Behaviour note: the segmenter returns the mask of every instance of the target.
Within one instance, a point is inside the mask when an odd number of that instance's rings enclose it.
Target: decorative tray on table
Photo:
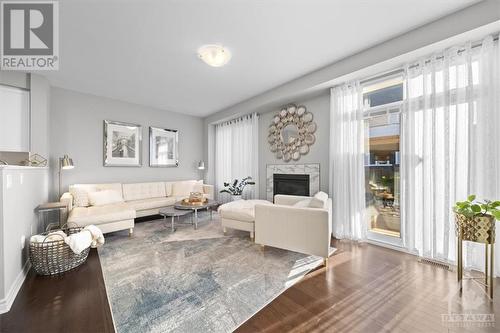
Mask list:
[[[199,192],[191,192],[189,198],[184,198],[186,199],[181,200],[181,204],[187,206],[201,206],[206,204],[208,200],[207,198],[203,197],[203,194]]]

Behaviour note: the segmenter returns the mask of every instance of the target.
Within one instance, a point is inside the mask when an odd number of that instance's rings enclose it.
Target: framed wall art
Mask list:
[[[123,166],[138,167],[142,165],[142,128],[140,125],[107,120],[104,120],[104,166]]]
[[[150,167],[176,167],[179,165],[178,152],[178,130],[158,128],[156,127],[149,127],[150,143]]]

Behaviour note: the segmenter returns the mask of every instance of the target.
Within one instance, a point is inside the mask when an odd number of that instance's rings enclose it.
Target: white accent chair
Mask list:
[[[255,243],[259,244],[322,257],[326,260],[334,249],[330,247],[332,222],[332,200],[324,193],[322,194],[327,196],[321,208],[315,208],[300,206],[294,206],[295,204],[313,198],[300,196],[282,195],[277,195],[274,197],[275,205],[261,205],[259,204],[255,206]]]

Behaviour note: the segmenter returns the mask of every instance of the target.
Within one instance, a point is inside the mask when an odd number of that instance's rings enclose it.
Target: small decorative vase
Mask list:
[[[242,200],[242,195],[232,195],[232,201],[235,201]]]

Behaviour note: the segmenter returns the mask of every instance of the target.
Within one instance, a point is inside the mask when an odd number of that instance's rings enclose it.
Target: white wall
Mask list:
[[[68,184],[78,183],[109,182],[134,182],[189,179],[200,178],[200,174],[196,167],[199,160],[203,158],[202,119],[195,117],[153,108],[58,88],[51,88],[50,135],[50,151],[52,179],[52,189],[51,194],[54,199],[57,195],[57,158],[67,154],[72,158],[75,164],[75,169],[63,172],[63,189],[67,189]],[[112,120],[138,124],[142,125],[143,142],[142,147],[142,167],[103,167],[103,120]],[[179,130],[179,166],[175,168],[149,168],[149,126],[153,126]]]
[[[27,74],[19,72],[10,72],[0,71],[0,84],[23,89],[29,92],[29,107],[25,116],[30,118],[23,120],[22,129],[16,128],[16,135],[20,136],[28,142],[17,149],[4,149],[0,148],[0,150],[17,151],[29,151],[33,153],[37,153],[47,158],[49,157],[49,137],[48,139],[49,123],[50,91],[50,87],[47,79],[42,76],[35,74]],[[3,142],[0,142],[0,147],[4,146]],[[4,107],[3,102],[0,106]],[[0,134],[0,141],[2,139]]]
[[[34,210],[38,205],[48,201],[48,192],[49,172],[47,168],[36,168],[9,166],[0,168],[0,313],[8,310],[16,295],[24,279],[26,265],[28,257],[28,242],[31,235],[42,231],[39,225],[37,216]],[[30,75],[16,72],[0,72],[0,83],[25,89],[30,89],[30,119],[24,130],[29,131],[30,144],[30,151],[38,153],[47,158],[49,157],[49,108],[50,90],[48,82],[44,77],[34,74]],[[21,248],[21,237],[25,238],[24,249]]]
[[[30,135],[29,131],[30,115],[30,106],[29,108],[30,95],[28,90],[22,89],[15,87],[0,85],[0,99],[1,103],[0,112],[0,151],[19,152],[25,152],[29,151],[29,141]]]
[[[286,163],[281,159],[276,159],[275,154],[270,151],[268,141],[267,143],[268,128],[272,121],[273,117],[280,109],[278,108],[270,112],[265,113],[261,113],[259,120],[259,173],[260,183],[259,194],[261,199],[266,199],[266,166],[269,164],[289,164],[320,163],[320,189],[328,194],[329,170],[329,117],[330,95],[326,93],[319,96],[304,100],[298,101],[290,101],[290,103],[306,106],[307,110],[312,113],[317,126],[316,137],[316,142],[311,146],[308,154],[301,156],[300,160]]]
[[[30,152],[39,154],[46,158],[49,158],[49,123],[50,117],[49,113],[50,107],[50,86],[46,78],[32,73],[30,81],[31,93],[31,147]]]
[[[39,204],[47,202],[48,172],[47,168],[37,168],[9,166],[0,168],[0,285],[0,313],[9,309],[25,277],[29,252],[29,236],[42,231],[38,223],[38,219],[34,210]]]

